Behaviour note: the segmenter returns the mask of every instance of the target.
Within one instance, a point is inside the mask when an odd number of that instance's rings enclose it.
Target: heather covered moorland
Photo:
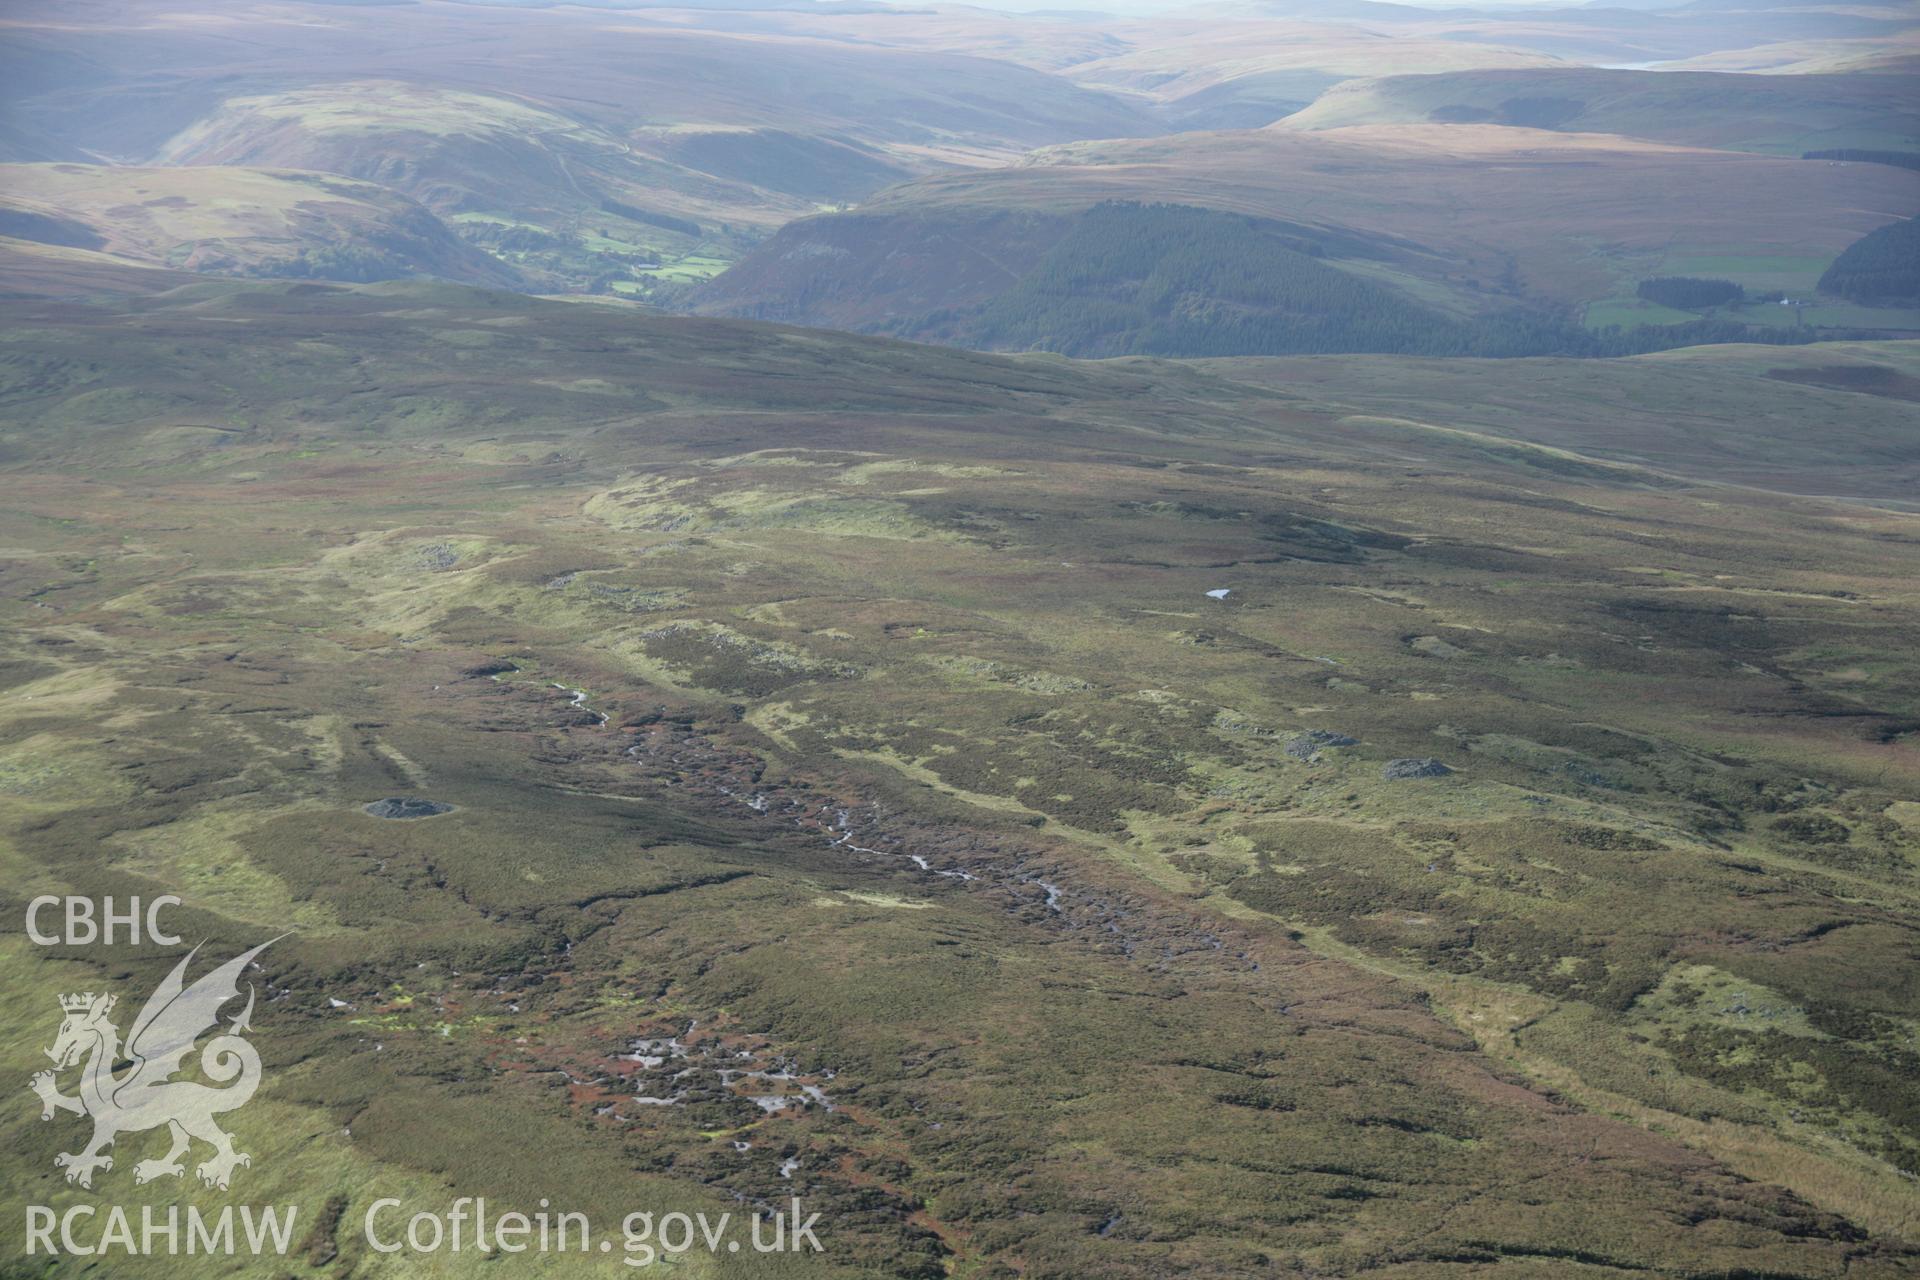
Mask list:
[[[695,1277],[1906,1277],[1920,1263],[1920,352],[1910,14],[1875,7],[1447,10],[1274,2],[1098,15],[778,2],[747,9],[275,1],[221,10],[64,0],[5,20],[0,110],[0,1063],[16,1083],[0,1118],[0,1276],[369,1277],[618,1274],[638,1267],[626,1215],[817,1213],[818,1251],[688,1246],[648,1265]],[[250,953],[172,1088],[243,1079],[252,1095],[170,1167],[165,1122],[104,1091],[185,1050],[141,1036],[145,1002],[190,955],[193,976]],[[587,1214],[607,1248],[386,1248],[410,1214],[483,1201],[489,1214]],[[109,1212],[292,1211],[280,1249],[87,1251]],[[30,903],[161,898],[173,940],[29,935]],[[109,1149],[82,1151],[99,1116],[131,1117]]]

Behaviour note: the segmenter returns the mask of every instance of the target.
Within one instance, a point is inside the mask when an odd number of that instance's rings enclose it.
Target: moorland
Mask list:
[[[768,0],[725,6],[53,0],[0,18],[0,912],[17,921],[35,896],[178,898],[175,932],[224,958],[276,939],[247,974],[264,1083],[231,1126],[250,1159],[227,1190],[138,1172],[134,1138],[85,1186],[55,1165],[80,1122],[44,1123],[30,1093],[65,994],[154,990],[182,949],[0,939],[4,1068],[20,1086],[0,1118],[0,1223],[31,1206],[294,1204],[297,1247],[280,1259],[23,1257],[6,1231],[0,1276],[411,1277],[605,1274],[618,1258],[373,1253],[359,1223],[380,1197],[528,1212],[819,1212],[821,1254],[678,1256],[672,1275],[993,1278],[1907,1277],[1920,1264],[1920,119],[1914,14],[1894,6],[1725,0],[1663,8],[1460,8],[1259,0],[1118,15]]]
[[[1483,1268],[1896,1276],[1914,1266],[1916,722],[1912,397],[1910,344],[1707,349],[1615,361],[1069,361],[1001,357],[733,321],[650,317],[450,285],[223,282],[169,274],[135,297],[101,255],[15,246],[69,297],[14,297],[6,331],[6,698],[0,780],[9,911],[34,892],[179,892],[191,934],[233,949],[292,926],[263,961],[272,1001],[257,1025],[273,1079],[250,1125],[252,1193],[308,1205],[388,1194],[544,1195],[599,1212],[806,1199],[833,1223],[829,1274],[1236,1275],[1271,1267],[1433,1276]],[[157,972],[169,953],[31,952],[10,938],[8,1062],[25,1074],[54,991]],[[72,1199],[49,1164],[60,1137],[24,1107],[7,1114],[7,1198]],[[1593,422],[1621,421],[1632,430],[1534,429],[1532,403],[1590,401]],[[362,807],[395,795],[449,806],[428,820],[384,821]],[[346,1229],[314,1255],[370,1265]],[[1471,375],[1482,408],[1448,408],[1449,379]]]

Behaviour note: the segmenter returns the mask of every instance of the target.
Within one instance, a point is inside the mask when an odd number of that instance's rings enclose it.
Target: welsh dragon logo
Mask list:
[[[133,1167],[136,1184],[184,1174],[182,1160],[195,1138],[213,1148],[213,1155],[197,1167],[198,1176],[209,1186],[227,1189],[235,1168],[252,1162],[214,1121],[214,1116],[240,1108],[253,1096],[262,1075],[258,1053],[241,1033],[248,1031],[255,998],[249,985],[245,1009],[201,1048],[199,1073],[215,1085],[175,1079],[202,1033],[218,1028],[221,1008],[239,996],[239,976],[271,942],[238,956],[188,986],[183,979],[197,948],[181,960],[145,1003],[122,1046],[118,1029],[109,1017],[116,1002],[112,995],[88,993],[60,996],[64,1018],[54,1045],[46,1051],[55,1069],[34,1074],[29,1085],[41,1100],[43,1121],[62,1110],[93,1119],[92,1138],[82,1151],[54,1157],[69,1183],[90,1188],[95,1169],[112,1170],[114,1160],[104,1152],[122,1134],[167,1127],[172,1146],[162,1158],[142,1160]],[[76,1097],[61,1094],[56,1084],[56,1074],[84,1060]]]

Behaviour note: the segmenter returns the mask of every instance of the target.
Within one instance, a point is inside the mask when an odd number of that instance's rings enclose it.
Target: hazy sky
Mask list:
[[[970,6],[1016,12],[1047,11],[1081,11],[1132,14],[1164,12],[1199,6],[1218,7],[1212,0],[960,0]],[[1419,8],[1458,9],[1568,8],[1582,7],[1586,0],[1384,0],[1384,2]],[[1624,0],[1615,7],[1644,9],[1670,7],[1664,3],[1650,3],[1645,0]],[[1312,18],[1314,6],[1307,2],[1287,6],[1288,11],[1304,18]],[[1336,3],[1326,5],[1329,16],[1337,15],[1344,6]]]

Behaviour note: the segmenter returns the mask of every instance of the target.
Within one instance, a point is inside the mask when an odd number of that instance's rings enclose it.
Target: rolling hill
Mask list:
[[[1490,44],[1536,51],[1569,61],[1606,67],[1644,67],[1767,44],[1812,47],[1835,41],[1888,41],[1911,35],[1917,24],[1910,8],[1897,5],[1856,5],[1799,0],[1777,5],[1766,0],[1738,0],[1723,4],[1595,4],[1530,7],[1523,4],[1471,7],[1360,3],[1332,6],[1313,0],[1235,0],[1226,9],[1237,17],[1318,18],[1331,12],[1395,40],[1419,39]]]
[[[1910,150],[1920,147],[1920,91],[1912,77],[1886,74],[1782,75],[1557,68],[1542,70],[1497,70],[1388,77],[1340,84],[1285,122],[1288,128],[1308,130],[1400,123],[1494,124],[1639,137],[1672,144],[1793,155],[1818,148],[1861,147]]]
[[[1195,21],[1171,15],[1126,31],[1130,46],[1122,52],[1075,62],[1063,72],[1080,84],[1147,97],[1170,124],[1184,131],[1262,127],[1313,102],[1330,87],[1350,79],[1379,77],[1412,71],[1549,67],[1561,60],[1540,53],[1454,39],[1383,38],[1378,28],[1334,23]]]
[[[1015,167],[936,176],[881,192],[855,212],[798,220],[692,297],[696,310],[996,347],[1039,347],[1076,354],[1251,354],[1306,350],[1509,350],[1517,339],[1484,326],[1510,316],[1567,316],[1606,303],[1635,324],[1634,282],[1658,274],[1714,273],[1756,291],[1810,290],[1829,261],[1856,238],[1920,206],[1913,174],[1887,166],[1837,165],[1508,127],[1426,125],[1310,131],[1277,128],[1052,148]],[[1386,296],[1430,339],[1403,339],[1260,336],[1293,303],[1227,295],[1250,284],[1256,261],[1303,278],[1337,270],[1352,276],[1348,310],[1377,311]],[[1100,247],[1115,228],[1087,229],[1088,211],[1113,203],[1169,205],[1259,221],[1252,230],[1205,261],[1188,257],[1175,280],[1147,239],[1125,263]],[[1911,326],[1913,317],[1890,312],[1883,326]],[[1176,334],[1153,316],[1183,315]],[[1742,324],[1773,319],[1760,310],[1740,316]],[[1074,247],[1091,236],[1092,257]]]
[[[908,176],[911,171],[871,149],[843,141],[754,128],[668,128],[620,135],[509,97],[389,82],[348,82],[277,94],[233,99],[164,143],[155,159],[169,165],[251,165],[326,171],[382,184],[420,200],[464,237],[554,291],[646,275],[671,262],[730,260],[784,221],[818,210],[821,199],[848,200]]]
[[[421,275],[466,283],[514,286],[521,282],[514,270],[458,239],[428,210],[385,187],[329,174],[239,167],[143,168],[52,163],[0,166],[0,235],[105,254],[126,261],[218,275],[285,276],[368,281]]]
[[[1913,451],[1913,405],[1920,400],[1920,342],[1823,343],[1785,348],[1750,344],[1694,347],[1619,360],[1478,361],[1349,356],[1203,362],[1209,372],[1346,415],[1356,430],[1375,432],[1383,444],[1458,431],[1462,450],[1486,449],[1489,437],[1523,442],[1613,464],[1808,496],[1845,495],[1920,512],[1920,462]],[[1833,414],[1847,420],[1845,439],[1834,449],[1824,433],[1808,433],[1792,425]]]
[[[473,5],[326,5],[320,22],[280,22],[266,11],[230,10],[179,23],[136,3],[54,4],[14,20],[8,36],[27,70],[0,91],[16,155],[138,164],[212,164],[311,169],[383,183],[444,215],[457,233],[498,256],[538,290],[605,290],[617,281],[630,293],[710,275],[786,219],[861,199],[881,185],[942,168],[1008,161],[1034,147],[1070,140],[1164,132],[1149,105],[1013,62],[957,53],[771,33],[692,29],[639,12]]]
[[[1876,38],[1826,41],[1791,41],[1710,53],[1663,65],[1665,71],[1707,71],[1782,74],[1870,73],[1888,75],[1911,75],[1920,68],[1920,28]]]
[[[379,183],[420,202],[534,291],[606,292],[671,304],[793,220],[866,202],[887,186],[945,173],[1013,164],[1038,147],[1286,121],[1291,129],[1464,120],[1632,135],[1678,144],[1795,153],[1839,146],[1903,149],[1920,118],[1909,78],[1892,75],[1761,76],[1607,71],[1569,65],[1529,36],[1577,28],[1638,33],[1667,51],[1718,54],[1776,34],[1776,48],[1872,46],[1884,54],[1912,23],[1838,13],[1437,12],[1382,4],[1308,13],[1274,6],[1203,19],[1178,14],[1099,25],[1068,13],[1019,16],[953,7],[905,10],[858,6],[713,11],[574,6],[321,5],[315,21],[282,20],[279,9],[221,11],[182,22],[138,0],[58,0],[12,19],[0,147],[17,159],[304,169]],[[1177,193],[1122,197],[1181,203]]]
[[[21,57],[64,61],[70,70],[10,86],[9,113],[24,127],[43,129],[69,146],[142,160],[229,100],[366,80],[503,97],[619,133],[637,128],[675,126],[774,128],[809,134],[843,134],[925,159],[1020,151],[1058,141],[1160,129],[1141,106],[1021,65],[982,57],[795,36],[742,34],[670,24],[641,11],[468,5],[325,5],[323,22],[285,25],[244,9],[210,14],[198,22],[171,22],[128,0],[95,5],[59,0],[16,21],[11,38]]]
[[[1903,1276],[1917,1263],[1914,1019],[1920,515],[1840,498],[1793,498],[1722,483],[1707,449],[1655,451],[1678,412],[1757,476],[1786,444],[1831,494],[1919,460],[1913,439],[1868,416],[1914,369],[1912,343],[1793,351],[1791,365],[1686,357],[1483,365],[1473,383],[1394,384],[1467,369],[1371,361],[1071,364],[436,285],[196,281],[127,302],[101,277],[90,301],[14,299],[0,331],[0,783],[9,893],[179,893],[178,928],[221,955],[272,937],[250,1034],[270,1067],[258,1099],[230,1122],[254,1161],[240,1176],[326,1223],[311,1250],[344,1271],[386,1268],[354,1227],[378,1196],[531,1211],[541,1196],[599,1222],[803,1199],[826,1249],[743,1274],[800,1276],[1388,1274]],[[11,993],[50,1014],[56,993],[158,982],[171,954],[1,945]],[[18,1106],[1,1115],[0,1210],[38,1202],[69,1129]],[[1609,403],[1540,444],[1522,433],[1555,388]],[[115,1174],[116,1202],[164,1207],[177,1192]],[[489,1276],[498,1262],[473,1251],[433,1260],[443,1275]],[[46,1060],[27,1033],[0,1049],[17,1078]],[[155,1280],[204,1275],[204,1258],[157,1256]],[[436,817],[390,820],[395,796],[441,805]]]

